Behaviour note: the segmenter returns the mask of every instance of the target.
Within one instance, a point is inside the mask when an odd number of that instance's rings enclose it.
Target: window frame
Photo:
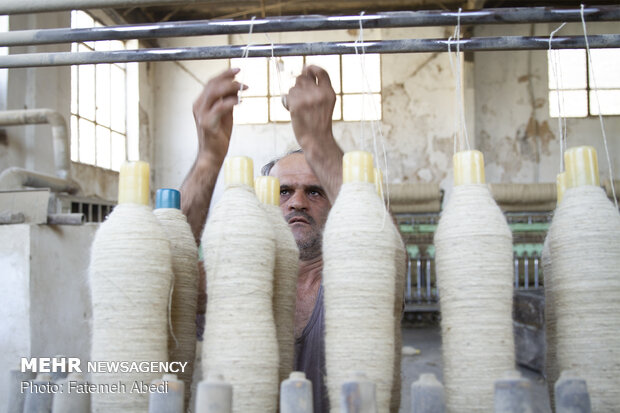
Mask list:
[[[382,101],[378,112],[379,118],[368,121],[382,121],[384,116],[383,111],[382,65],[382,57],[380,53],[372,54],[377,55],[379,60],[379,92],[363,92],[345,93],[343,85],[343,54],[331,55],[319,55],[322,56],[338,56],[339,81],[340,83],[339,92],[335,92],[337,98],[336,102],[339,102],[340,116],[338,119],[332,119],[333,122],[360,122],[360,120],[344,120],[344,96],[378,95]],[[255,57],[265,59],[267,65],[266,80],[266,87],[267,95],[246,96],[249,98],[259,98],[267,100],[267,122],[251,122],[235,123],[235,125],[263,125],[271,123],[279,123],[281,124],[290,123],[290,120],[275,120],[271,119],[271,99],[282,95],[271,95],[271,72],[270,57]],[[307,55],[289,57],[301,57],[303,66],[305,67]],[[228,67],[232,68],[232,59],[228,59]]]
[[[573,49],[576,50],[583,50],[585,65],[585,88],[559,88],[549,86],[549,81],[548,84],[549,117],[554,119],[560,117],[566,118],[583,119],[594,117],[598,117],[599,113],[593,113],[591,109],[593,101],[591,98],[591,94],[607,90],[620,92],[620,86],[616,87],[599,87],[595,89],[591,84],[590,61],[586,48]],[[560,113],[556,116],[551,115],[551,101],[550,94],[555,91],[558,95],[562,92],[570,92],[572,91],[585,91],[586,97],[585,96],[586,112],[585,116],[568,116]],[[547,74],[551,69],[551,55],[547,52]],[[608,114],[601,113],[601,116],[620,116],[620,107],[618,113]],[[611,48],[614,50],[620,55],[620,48]],[[554,49],[553,52],[557,51],[561,53],[563,49]],[[562,70],[561,59],[558,65],[561,71]],[[593,50],[601,50],[601,48],[594,48]]]
[[[92,98],[94,114],[92,119],[80,113],[80,65],[71,65],[71,106],[70,111],[71,133],[71,142],[73,145],[73,139],[77,139],[75,146],[75,159],[72,147],[71,158],[73,162],[118,172],[123,161],[127,160],[129,149],[128,145],[129,137],[128,112],[128,68],[126,63],[101,63],[88,65],[92,67],[93,71],[92,79],[93,83],[93,93]],[[104,65],[109,67],[108,74],[108,84],[112,85],[113,67],[121,71],[124,84],[122,96],[124,103],[124,114],[122,122],[124,126],[124,131],[117,128],[113,119],[113,109],[115,101],[111,93],[107,109],[109,116],[107,124],[98,118],[98,110],[100,102],[97,98],[97,68]],[[87,122],[91,124],[94,135],[94,160],[91,164],[82,159],[80,147],[83,143],[81,122]],[[99,165],[100,150],[98,150],[97,133],[98,128],[103,128],[107,130],[109,138],[108,146],[109,160],[106,166]],[[72,52],[96,52],[95,41],[85,42],[71,42]],[[114,159],[114,134],[122,136],[124,151],[124,159],[118,160]],[[101,27],[106,25],[101,20],[92,14],[79,10],[73,10],[72,15],[72,27],[81,27],[73,25],[74,13],[85,13],[93,22],[93,27]],[[128,41],[113,40],[122,46],[122,50],[128,50]],[[75,83],[75,92],[72,90]],[[83,48],[88,50],[79,50]]]

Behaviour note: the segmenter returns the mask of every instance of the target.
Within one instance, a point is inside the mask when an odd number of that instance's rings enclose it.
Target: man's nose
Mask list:
[[[301,191],[295,191],[291,197],[289,198],[288,207],[289,210],[307,210],[308,206],[308,200],[305,194]]]

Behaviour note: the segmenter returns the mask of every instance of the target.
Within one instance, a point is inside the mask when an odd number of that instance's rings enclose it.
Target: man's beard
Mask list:
[[[308,223],[312,230],[307,236],[301,239],[295,239],[297,245],[300,253],[299,259],[303,261],[307,261],[320,256],[322,244],[322,231],[317,230],[316,226],[316,222],[310,215],[303,211],[295,211],[285,217],[287,222],[294,217],[303,217]]]

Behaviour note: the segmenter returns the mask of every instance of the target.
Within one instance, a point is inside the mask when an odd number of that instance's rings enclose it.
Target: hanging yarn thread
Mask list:
[[[100,227],[95,236],[91,249],[89,276],[92,305],[92,330],[91,361],[151,362],[168,360],[167,347],[168,307],[172,276],[170,244],[161,226],[148,205],[149,193],[149,165],[143,162],[125,163],[121,168],[119,186],[119,204]],[[156,372],[120,372],[92,373],[91,377],[94,384],[121,384],[126,387],[126,392],[92,393],[92,411],[105,413],[115,411],[142,413],[147,410],[148,393],[131,392],[133,384],[141,382],[148,384],[160,375]]]
[[[184,382],[185,396],[184,394],[185,406],[189,405],[194,367],[196,344],[196,318],[198,291],[198,254],[197,247],[186,217],[180,210],[180,192],[173,189],[158,189],[156,197],[156,208],[154,212],[169,239],[172,257],[172,267],[174,279],[170,307],[171,331],[169,331],[168,346],[169,361],[186,362],[187,364],[183,371],[178,373],[178,378]]]
[[[594,76],[594,67],[591,55],[584,14],[584,5],[580,4],[580,13],[586,47],[586,51],[588,62],[588,66],[592,73],[591,79],[594,87],[595,103],[596,101],[599,121],[608,165],[609,177],[612,182],[614,177],[612,167],[604,123],[603,120],[597,83],[596,76]],[[614,185],[611,185],[611,189],[613,200],[616,210],[619,208]]]
[[[404,292],[406,283],[407,261],[407,252],[399,231],[396,226],[390,223],[393,233],[393,237],[395,256],[395,283],[394,306],[394,365],[392,391],[391,397],[390,408],[390,413],[398,413],[400,407],[402,383],[401,371],[402,349],[402,337],[401,322],[403,310],[404,296]],[[380,168],[374,168],[375,183],[379,197],[383,200],[383,178]]]
[[[326,380],[332,412],[338,412],[341,388],[354,372],[363,371],[376,386],[377,411],[386,412],[390,411],[390,400],[393,377],[394,357],[394,321],[395,259],[393,227],[383,221],[389,218],[375,188],[372,155],[366,152],[347,152],[343,158],[343,184],[326,221],[323,240],[325,320]]]
[[[267,176],[256,178],[255,184],[257,196],[266,212],[274,230],[276,245],[273,292],[273,309],[279,353],[279,383],[287,379],[293,370],[295,337],[294,336],[294,322],[296,299],[299,251],[292,233],[279,207],[280,199],[280,186],[278,178]]]
[[[244,157],[227,158],[224,167],[226,189],[207,220],[202,239],[205,256],[208,296],[202,361],[204,375],[219,373],[233,386],[233,413],[274,412],[277,406],[278,384],[278,348],[272,307],[273,293],[273,276],[275,256],[275,240],[272,225],[254,193],[252,159]]]
[[[482,154],[478,151],[461,151],[454,155],[454,190],[442,214],[434,238],[436,250],[436,268],[442,318],[442,346],[447,412],[480,411],[493,411],[494,380],[502,376],[505,371],[514,369],[514,343],[512,325],[512,261],[513,253],[511,232],[501,211],[494,201],[484,180],[484,163]]]
[[[566,150],[565,161],[568,187],[557,209],[548,235],[553,277],[553,293],[551,297],[556,319],[556,347],[557,371],[570,369],[587,381],[593,412],[615,412],[620,404],[620,295],[620,279],[617,272],[620,267],[620,216],[599,185],[599,179],[596,153],[593,147],[576,147]]]

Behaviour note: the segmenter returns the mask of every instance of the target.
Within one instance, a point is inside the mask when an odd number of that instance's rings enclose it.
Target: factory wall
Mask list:
[[[395,54],[382,56],[383,120],[380,124],[383,134],[376,133],[379,151],[384,143],[388,158],[388,172],[391,182],[412,181],[441,181],[445,179],[450,162],[448,152],[452,149],[453,105],[454,84],[447,54]],[[192,103],[203,87],[196,78],[203,82],[227,68],[228,61],[157,63],[155,79],[155,153],[156,185],[178,187],[195,159],[197,147],[195,127],[192,115]],[[234,155],[246,155],[254,158],[256,174],[262,165],[296,146],[290,122],[261,125],[238,125],[234,127],[229,154]],[[369,124],[364,124],[364,140],[360,144],[360,122],[334,122],[334,134],[344,151],[360,148],[373,151],[372,132]],[[395,39],[407,36],[424,37],[444,37],[447,33],[442,27],[403,30],[368,30],[364,32],[364,39]],[[194,45],[221,44],[245,44],[247,36],[231,36],[227,38],[202,38],[162,41],[167,47],[190,43]],[[344,32],[313,32],[312,41],[356,41],[359,32],[353,30]],[[307,42],[305,33],[270,34],[271,40],[276,43]],[[255,34],[252,43],[270,43],[264,35]],[[212,201],[216,202],[223,186],[219,182]]]
[[[470,53],[465,56],[463,70],[465,113],[471,146],[485,152],[487,182],[554,182],[559,169],[559,142],[556,119],[549,116],[548,97],[547,51],[520,51],[516,52],[484,52]],[[440,182],[448,197],[452,186],[451,161],[455,123],[454,108],[454,78],[447,53],[424,53],[420,54],[382,54],[382,82],[383,118],[380,123],[388,161],[389,181],[394,182]],[[155,115],[154,138],[156,185],[178,187],[192,164],[196,154],[197,144],[191,104],[200,92],[205,81],[228,67],[228,61],[155,63]],[[261,165],[295,145],[290,123],[263,125],[239,125],[234,127],[230,153],[234,155],[247,155],[254,157],[256,174]],[[567,121],[569,146],[588,144],[597,147],[602,181],[609,177],[598,118],[572,118]],[[371,30],[365,31],[364,39],[435,38],[451,36],[453,28],[438,27]],[[500,25],[478,26],[473,29],[473,36],[530,35],[546,36],[558,26],[551,24],[534,25]],[[362,146],[371,151],[370,139],[360,145],[360,124],[356,122],[335,122],[334,127],[336,138],[345,151]],[[606,116],[605,122],[616,180],[620,175],[619,116]],[[246,44],[247,36],[222,37],[216,38],[175,39],[162,42],[165,46],[223,44]],[[313,41],[355,40],[359,32],[352,30],[345,32],[313,32]],[[269,35],[275,43],[305,41],[302,32]],[[613,23],[588,24],[589,33],[618,33],[620,29]],[[559,34],[582,35],[580,24],[569,24]],[[255,34],[251,43],[270,43],[264,35]],[[372,136],[369,125],[364,125],[364,137]],[[214,198],[215,202],[222,190],[219,183]]]
[[[475,101],[476,123],[475,132],[480,148],[485,154],[487,181],[492,182],[554,182],[560,166],[560,151],[557,118],[549,117],[547,51],[531,51],[475,52]],[[598,151],[601,182],[609,176],[599,121],[597,117],[567,119],[567,141],[569,146],[593,145]],[[475,27],[475,36],[523,35],[548,36],[560,24],[538,24],[540,25],[481,26]],[[605,116],[604,120],[615,179],[620,178],[620,116]],[[616,22],[588,24],[588,34],[620,33],[620,27]],[[567,24],[557,35],[583,35],[581,24]]]

